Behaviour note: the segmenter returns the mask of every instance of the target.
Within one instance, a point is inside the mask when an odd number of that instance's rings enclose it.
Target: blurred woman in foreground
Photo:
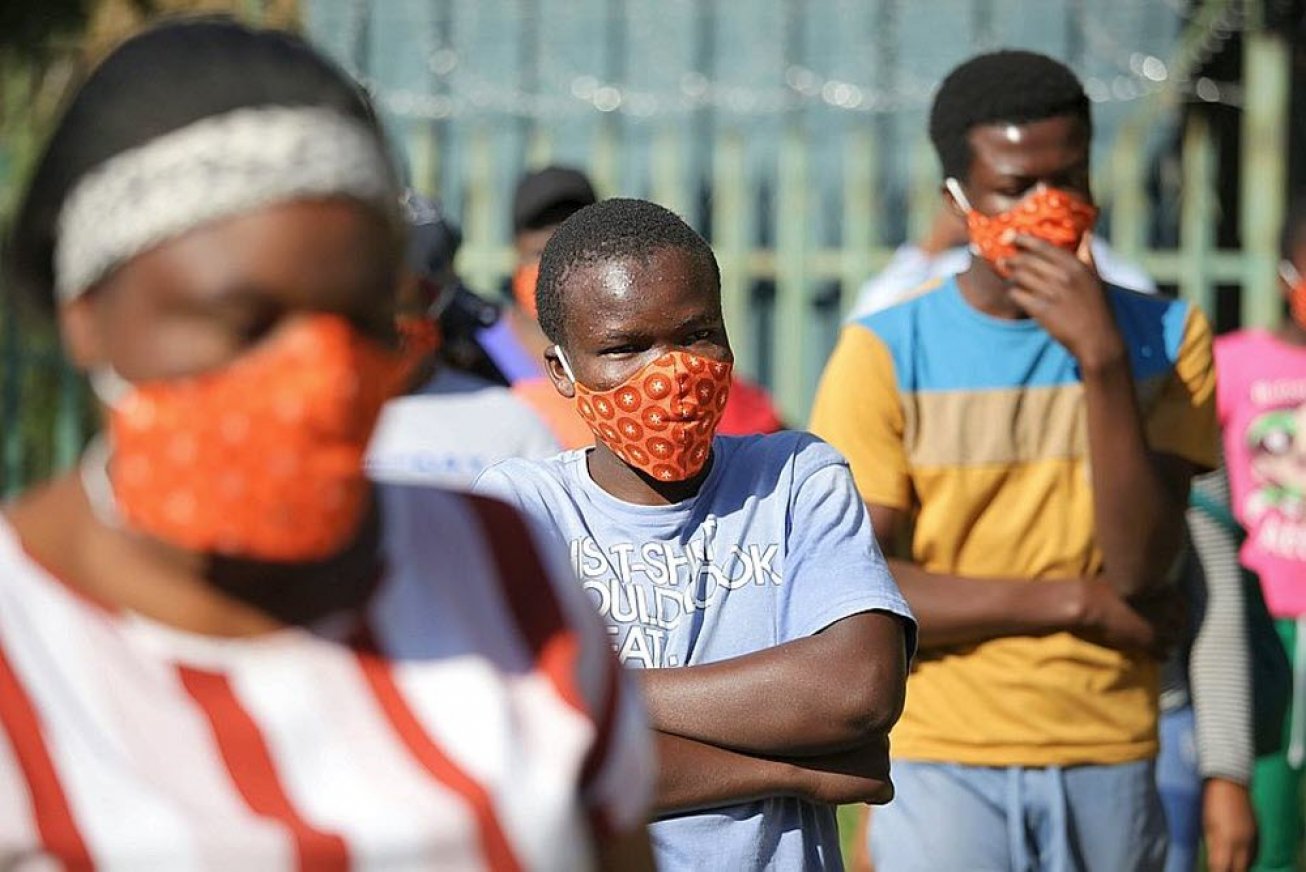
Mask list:
[[[382,403],[406,384],[409,366],[394,346],[392,297],[403,243],[395,179],[366,103],[342,75],[298,39],[222,21],[202,20],[164,25],[125,43],[89,78],[64,115],[32,179],[6,259],[18,284],[55,308],[70,359],[88,373],[104,410],[105,427],[77,470],[5,507],[0,524],[0,868],[49,857],[71,867],[564,869],[649,867],[643,819],[651,783],[643,720],[608,651],[606,637],[564,564],[511,510],[492,501],[415,487],[372,488],[361,474],[364,448]]]

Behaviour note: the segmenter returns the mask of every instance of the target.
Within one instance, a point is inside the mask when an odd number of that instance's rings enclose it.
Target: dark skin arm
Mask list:
[[[656,869],[647,831],[643,825],[637,829],[627,833],[620,833],[600,840],[597,846],[597,868],[603,872],[652,872]]]
[[[884,613],[866,612],[840,620],[815,635],[717,663],[673,669],[646,670],[640,673],[651,721],[657,730],[725,748],[751,753],[798,756],[811,755],[860,747],[886,734],[901,713],[905,690],[906,666],[905,640],[900,619]],[[783,705],[766,702],[784,700]]]
[[[1154,456],[1147,446],[1131,372],[1129,356],[1091,256],[1087,235],[1077,255],[1033,237],[1021,235],[1014,239],[1021,252],[1006,262],[1011,271],[1011,297],[1075,357],[1080,366],[1084,391],[1096,531],[1104,559],[1105,575],[1123,596],[1130,597],[1167,584],[1184,543],[1183,519],[1193,467],[1178,458]]]
[[[1162,657],[1182,627],[1182,608],[1174,596],[1160,596],[1133,603],[1126,602],[1109,582],[1100,578],[1040,582],[1012,579],[967,578],[931,573],[909,561],[891,558],[888,564],[919,622],[919,644],[922,650],[978,643],[995,638],[1024,635],[1034,636],[1071,631],[1104,646],[1127,651],[1146,651]],[[868,505],[872,522],[886,554],[891,550],[907,520],[903,511],[878,505]],[[965,584],[966,596],[958,596],[959,584]]]
[[[738,804],[774,796],[794,796],[813,802],[833,805],[862,802],[882,805],[892,798],[887,739],[882,737],[850,751],[814,757],[790,759],[750,755],[664,733],[656,733],[659,770],[655,808],[659,815]]]

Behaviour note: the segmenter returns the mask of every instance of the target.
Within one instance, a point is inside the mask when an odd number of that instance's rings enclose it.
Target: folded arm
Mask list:
[[[657,730],[729,749],[760,754],[809,755],[858,747],[886,734],[901,713],[904,697],[907,660],[902,622],[897,617],[881,612],[865,612],[839,620],[819,633],[758,652],[710,664],[673,669],[645,670],[641,674],[650,717]]]
[[[656,735],[659,766],[655,810],[662,815],[744,803],[774,796],[792,796],[815,802],[834,805],[861,802],[881,805],[892,798],[887,739],[880,737],[859,747],[835,754],[794,759],[752,755],[661,732]]]
[[[1106,578],[1082,578],[1040,581],[965,577],[928,572],[912,561],[890,558],[889,566],[918,621],[921,650],[972,644],[1009,636],[1035,636],[1070,631],[1111,649],[1146,651],[1161,657],[1181,628],[1182,602],[1170,594],[1128,602]],[[872,523],[887,554],[906,521],[902,510],[871,504]]]

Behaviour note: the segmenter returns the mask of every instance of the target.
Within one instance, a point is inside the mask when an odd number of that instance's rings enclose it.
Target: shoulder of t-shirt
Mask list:
[[[1161,339],[1164,347],[1164,359],[1172,363],[1177,360],[1192,332],[1192,319],[1199,316],[1196,310],[1188,301],[1141,292],[1107,284],[1107,290],[1126,341],[1147,348],[1154,339]]]
[[[909,340],[915,333],[913,327],[923,316],[928,317],[944,300],[944,296],[956,283],[955,276],[947,276],[929,281],[909,293],[900,301],[888,307],[850,321],[846,329],[861,330],[871,333],[890,345]]]
[[[583,462],[586,449],[576,449],[561,452],[553,456],[541,459],[511,458],[497,462],[482,472],[472,486],[472,492],[492,495],[510,492],[520,495],[531,492],[537,492],[550,485],[565,488],[572,473],[571,469],[576,463]]]
[[[793,472],[792,480],[796,486],[823,468],[834,466],[848,467],[847,461],[837,450],[823,439],[807,431],[799,430],[787,430],[769,434],[742,436],[717,436],[718,443],[729,450],[727,462],[777,472],[785,468],[791,468]]]
[[[1273,336],[1267,331],[1260,328],[1245,328],[1217,336],[1213,341],[1214,352],[1217,359],[1225,359],[1260,348],[1273,342]]]

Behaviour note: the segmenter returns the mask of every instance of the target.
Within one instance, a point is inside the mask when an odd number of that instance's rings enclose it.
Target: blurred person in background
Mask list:
[[[544,522],[568,544],[583,587],[607,622],[613,645],[625,665],[638,668],[659,744],[658,819],[651,827],[656,856],[663,870],[817,870],[842,868],[833,804],[855,801],[886,802],[891,795],[886,735],[901,710],[905,671],[914,643],[914,622],[885,567],[846,463],[827,445],[803,432],[735,437],[718,435],[717,426],[729,398],[733,358],[722,315],[719,270],[709,245],[672,212],[646,201],[611,199],[576,212],[551,237],[542,257],[536,294],[541,325],[553,344],[546,353],[551,382],[592,429],[591,446],[544,461],[506,461],[483,474],[476,489],[502,497]]]
[[[16,282],[57,315],[69,358],[92,378],[105,425],[79,467],[6,505],[0,525],[0,867],[233,868],[651,869],[644,820],[651,772],[646,723],[565,560],[510,507],[427,487],[370,487],[363,474],[363,451],[381,405],[412,378],[413,361],[396,350],[394,299],[404,237],[396,184],[381,136],[356,86],[298,38],[213,18],[161,25],[122,44],[87,80],[61,118],[29,184],[5,261]]]
[[[1245,872],[1255,854],[1256,830],[1248,788],[1253,758],[1252,693],[1244,587],[1235,554],[1221,544],[1228,537],[1207,514],[1192,508],[1187,515],[1195,550],[1185,562],[1182,589],[1191,606],[1187,631],[1162,671],[1157,782],[1166,817],[1169,845],[1165,872],[1191,872],[1196,866],[1200,844],[1205,841],[1210,872]],[[965,216],[946,207],[937,212],[927,235],[919,243],[900,246],[884,269],[864,285],[849,319],[853,322],[935,288],[947,278],[967,270],[972,259]],[[1157,294],[1156,283],[1139,267],[1122,259],[1099,237],[1091,237],[1092,257],[1104,282],[1143,293]],[[858,851],[865,851],[870,815],[869,806],[863,812]],[[858,855],[858,863],[869,863],[869,858]],[[1214,479],[1203,487],[1219,487]]]
[[[1306,651],[1302,631],[1306,607],[1306,277],[1306,203],[1297,202],[1290,211],[1283,233],[1280,273],[1289,316],[1277,330],[1243,329],[1218,338],[1214,349],[1219,373],[1218,404],[1233,514],[1247,534],[1239,552],[1243,565],[1258,576],[1264,598],[1293,669],[1291,704],[1287,719],[1285,748],[1258,759],[1251,784],[1261,834],[1260,853],[1254,868],[1266,872],[1300,868],[1303,830],[1303,768],[1306,763]]]
[[[966,271],[919,296],[847,326],[822,379],[813,410],[813,429],[847,456],[885,552],[906,551],[889,564],[921,622],[921,654],[912,673],[906,710],[893,734],[896,800],[876,813],[869,842],[878,872],[955,869],[1162,870],[1167,829],[1156,786],[1158,662],[1177,620],[1176,568],[1184,543],[1184,511],[1192,473],[1218,463],[1209,329],[1202,314],[1185,304],[1137,294],[1103,283],[1094,266],[1087,237],[1096,215],[1089,186],[1090,103],[1072,71],[1031,51],[1002,51],[975,57],[948,74],[934,100],[929,129],[946,176],[944,205],[965,217],[975,256]]]
[[[543,367],[543,354],[551,344],[539,326],[534,299],[541,254],[557,227],[574,213],[598,200],[592,184],[583,173],[568,167],[552,166],[523,175],[515,191],[512,214],[514,242],[518,260],[512,279],[512,303],[499,323],[480,333],[482,343],[518,394],[550,422],[559,440],[568,450],[590,445],[591,433],[569,403],[556,392]],[[765,389],[735,373],[729,403],[718,430],[725,436],[775,432],[785,426]]]
[[[402,203],[409,228],[405,274],[398,293],[398,321],[404,340],[425,359],[424,381],[414,390],[385,404],[367,454],[367,471],[375,481],[429,483],[447,487],[467,487],[489,465],[510,457],[544,458],[562,449],[542,419],[507,388],[457,368],[448,355],[442,353],[446,336],[473,338],[452,313],[478,304],[453,269],[462,234],[433,201],[409,190]],[[460,359],[461,350],[453,349],[453,360]]]

